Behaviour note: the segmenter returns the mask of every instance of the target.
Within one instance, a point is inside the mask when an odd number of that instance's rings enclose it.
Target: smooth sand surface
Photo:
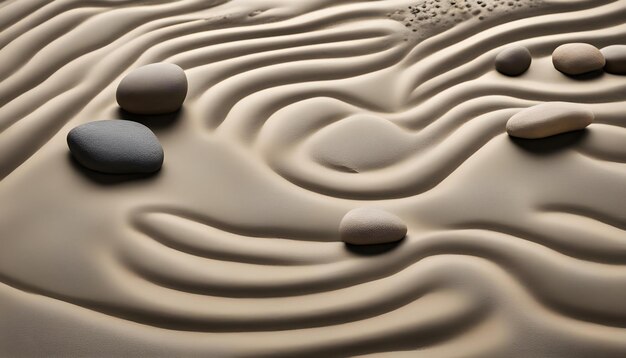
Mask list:
[[[599,48],[626,43],[626,0],[483,1],[494,9],[476,12],[476,2],[458,1],[475,7],[465,13],[452,9],[426,17],[413,10],[424,1],[252,0],[147,0],[8,0],[0,5],[0,357],[321,357],[365,355],[389,357],[626,357],[626,77],[603,73],[571,78],[554,69],[550,56],[555,47],[568,42],[586,42]],[[111,117],[138,120],[154,131],[165,150],[162,171],[147,177],[97,174],[72,161],[64,138],[74,126]],[[181,112],[145,118],[120,111],[114,98],[117,85],[130,70],[155,62],[175,63],[185,70],[190,87]],[[595,114],[595,122],[585,130],[539,140],[512,139],[505,133],[506,120],[522,109],[546,101],[585,103]],[[399,216],[408,226],[408,236],[397,244],[351,248],[340,241],[338,223],[350,209],[372,205]],[[532,67],[520,77],[510,78],[495,71],[493,60],[501,50],[515,44],[527,47],[533,55]]]

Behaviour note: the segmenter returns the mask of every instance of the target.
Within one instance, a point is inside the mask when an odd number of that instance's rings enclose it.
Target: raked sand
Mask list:
[[[367,355],[390,357],[626,357],[626,77],[604,73],[569,78],[552,67],[551,52],[565,42],[586,42],[599,48],[626,43],[626,0],[482,1],[435,1],[241,0],[225,1],[4,0],[0,10],[0,357],[188,357],[321,357]],[[105,175],[83,169],[69,154],[65,136],[72,128],[90,121],[116,118],[138,120],[154,131],[166,154],[161,171],[149,176]],[[120,111],[115,99],[116,86],[130,70],[155,62],[175,63],[185,69],[190,91],[180,113],[143,117]],[[506,134],[506,121],[520,110],[547,101],[582,102],[596,117],[586,130],[538,140],[513,139]],[[353,247],[340,242],[339,222],[350,209],[372,206],[395,214],[408,226],[407,238],[393,245]],[[495,55],[511,44],[527,46],[533,57],[531,68],[520,77],[507,77],[494,70]]]

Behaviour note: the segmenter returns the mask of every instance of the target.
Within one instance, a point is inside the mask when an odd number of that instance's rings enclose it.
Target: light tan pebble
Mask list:
[[[177,111],[182,105],[186,97],[188,86],[187,79],[184,70],[175,64],[165,63],[156,63],[140,67],[132,71],[124,77],[117,88],[116,97],[119,106],[125,110],[132,113],[146,115],[163,114]]]
[[[339,227],[339,231],[342,241],[355,245],[366,245],[390,243],[401,240],[406,236],[407,230],[407,226],[400,218],[393,214],[380,209],[368,207],[354,209],[348,212],[342,219]]]
[[[532,139],[543,138],[568,132],[583,129],[592,123],[594,119],[594,113],[583,105],[574,103],[560,102],[547,102],[523,110],[511,117],[506,124],[506,129],[508,134],[513,137]]]
[[[626,75],[626,45],[614,45],[603,48],[601,51],[604,56],[606,60],[605,71],[613,74]]]
[[[602,53],[595,46],[584,43],[568,43],[560,46],[553,52],[552,57],[553,64],[556,69],[568,75],[578,75],[602,69],[605,65],[605,59]]]

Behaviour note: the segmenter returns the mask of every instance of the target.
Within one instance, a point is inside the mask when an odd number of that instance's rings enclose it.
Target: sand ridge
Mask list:
[[[496,16],[473,15],[425,34],[404,23],[418,1],[199,1],[12,1],[0,3],[0,202],[0,355],[25,356],[310,356],[400,355],[434,357],[622,357],[626,351],[626,210],[626,121],[626,77],[607,74],[570,79],[553,68],[549,54],[564,42],[587,42],[599,47],[626,43],[626,0],[528,1]],[[152,176],[111,176],[87,171],[72,161],[64,138],[78,124],[110,118],[137,119],[155,132],[166,153],[161,172]],[[189,80],[188,98],[180,112],[147,118],[120,112],[114,98],[117,84],[130,70],[156,61],[181,65]],[[512,139],[505,134],[505,122],[520,110],[547,101],[583,102],[596,116],[588,130],[535,141]],[[346,211],[370,204],[395,214],[408,224],[408,237],[399,243],[368,249],[341,244],[337,228]],[[534,57],[530,70],[515,79],[495,72],[494,57],[513,42],[527,47]]]

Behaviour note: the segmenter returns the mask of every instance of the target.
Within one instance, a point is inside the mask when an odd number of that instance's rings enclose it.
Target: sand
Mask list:
[[[571,79],[553,68],[550,56],[555,47],[568,42],[586,42],[599,48],[626,43],[626,0],[575,0],[513,1],[476,14],[454,10],[419,21],[411,11],[420,1],[254,0],[213,1],[11,0],[0,4],[0,356],[179,357],[322,357],[367,355],[389,357],[625,357],[626,346],[626,77],[601,73]],[[155,132],[165,151],[162,170],[151,176],[115,176],[90,172],[71,160],[65,138],[73,127],[90,121],[115,118],[138,120]],[[120,111],[115,100],[116,85],[130,70],[155,62],[175,63],[185,70],[190,86],[181,112],[144,118]],[[547,101],[583,102],[595,113],[595,122],[585,130],[539,140],[511,139],[505,132],[506,121],[519,110]],[[371,205],[399,216],[408,226],[408,236],[397,244],[351,248],[340,241],[338,223],[350,209]],[[518,78],[500,75],[492,65],[496,55],[510,45],[526,46],[534,56],[531,68]]]

